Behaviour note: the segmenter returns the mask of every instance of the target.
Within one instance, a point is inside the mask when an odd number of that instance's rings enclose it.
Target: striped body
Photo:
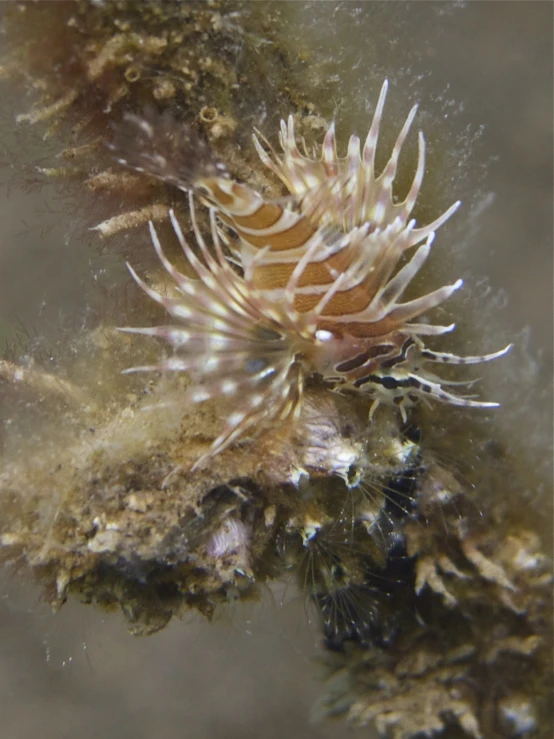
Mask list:
[[[187,127],[179,127],[167,116],[127,117],[132,130],[121,128],[112,147],[119,162],[167,181],[197,196],[210,208],[213,246],[207,247],[196,224],[192,195],[193,230],[204,259],[199,260],[187,243],[172,213],[171,220],[186,255],[199,279],[184,278],[165,258],[152,225],[151,232],[158,255],[178,286],[180,297],[170,299],[157,295],[133,274],[141,286],[183,326],[129,330],[163,337],[175,347],[176,356],[151,368],[193,371],[198,385],[189,395],[194,402],[223,394],[237,401],[222,435],[215,441],[210,454],[220,451],[247,428],[265,419],[292,417],[300,411],[304,378],[316,374],[340,389],[362,392],[373,398],[372,413],[380,402],[397,405],[405,421],[407,408],[422,396],[461,406],[487,407],[497,405],[473,400],[443,390],[440,380],[425,366],[433,363],[472,364],[500,357],[510,347],[491,355],[467,357],[436,353],[425,348],[421,336],[441,334],[455,327],[417,322],[419,317],[445,300],[463,284],[461,280],[404,303],[401,296],[428,257],[435,232],[458,208],[457,202],[431,224],[418,228],[410,217],[422,183],[425,164],[425,141],[419,133],[419,157],[413,181],[405,200],[396,204],[392,192],[400,153],[417,109],[412,108],[381,174],[375,172],[375,156],[387,87],[384,83],[365,145],[352,135],[345,159],[337,156],[333,125],[326,133],[320,161],[301,154],[296,145],[292,115],[281,127],[282,156],[264,149],[255,135],[254,142],[263,163],[284,182],[292,197],[286,202],[268,201],[248,185],[232,181],[225,167]],[[241,276],[231,267],[223,251],[221,222],[237,236],[229,245],[242,269]]]

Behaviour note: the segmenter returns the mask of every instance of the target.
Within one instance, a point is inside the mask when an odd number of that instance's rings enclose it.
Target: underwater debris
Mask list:
[[[347,644],[342,652],[324,659],[328,676],[323,691],[313,710],[315,717],[343,715],[356,726],[374,724],[380,735],[400,739],[441,734],[449,736],[504,737],[543,735],[542,727],[548,723],[548,706],[543,704],[544,715],[531,698],[538,675],[543,674],[549,659],[547,643],[549,639],[541,626],[550,608],[551,569],[546,560],[536,556],[538,541],[529,530],[508,536],[508,546],[492,531],[482,530],[476,539],[470,532],[472,514],[466,493],[446,471],[431,465],[421,476],[417,499],[421,511],[404,526],[403,535],[412,573],[413,600],[409,607],[396,609],[397,636],[388,646]],[[522,699],[518,685],[528,685],[527,698]]]

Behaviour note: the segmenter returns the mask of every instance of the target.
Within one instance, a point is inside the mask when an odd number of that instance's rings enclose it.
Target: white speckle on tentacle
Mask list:
[[[205,370],[209,372],[216,370],[219,366],[220,362],[219,358],[215,356],[211,356],[206,359],[204,366]]]
[[[206,390],[202,388],[198,388],[190,392],[189,399],[190,397],[191,402],[196,403],[203,402],[211,398],[211,393]]]
[[[230,414],[227,420],[230,426],[234,427],[236,426],[244,420],[245,416],[246,415],[242,412],[237,412]]]
[[[332,341],[334,337],[332,333],[328,331],[324,330],[318,330],[315,334],[316,337],[319,341],[326,342]]]
[[[176,317],[185,319],[189,319],[193,314],[192,310],[181,304],[177,304],[172,307],[172,312]]]
[[[236,381],[230,380],[224,380],[221,385],[221,391],[223,394],[230,395],[235,393],[237,389],[238,385]]]

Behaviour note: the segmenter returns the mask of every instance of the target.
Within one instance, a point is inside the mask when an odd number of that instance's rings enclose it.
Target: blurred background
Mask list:
[[[269,13],[278,15],[287,44],[299,50],[298,79],[328,95],[321,112],[337,119],[338,129],[363,135],[368,125],[367,104],[373,104],[383,77],[391,79],[390,103],[394,114],[420,100],[422,113],[418,121],[430,143],[435,135],[453,146],[439,164],[438,186],[443,188],[445,206],[461,197],[465,215],[457,227],[455,258],[471,290],[498,296],[495,315],[484,314],[488,335],[527,338],[529,351],[544,365],[538,381],[550,384],[552,365],[552,108],[553,7],[549,2],[520,2],[362,2],[265,3]],[[55,616],[41,603],[40,594],[21,574],[0,577],[0,698],[1,736],[11,739],[27,739],[38,734],[44,739],[109,737],[134,739],[300,737],[307,739],[341,737],[351,733],[341,722],[310,725],[310,708],[319,691],[317,658],[321,649],[319,631],[302,596],[287,582],[267,591],[261,603],[229,606],[211,624],[194,615],[147,639],[128,636],[120,614],[104,615],[89,607],[70,602]],[[0,179],[0,343],[14,341],[18,328],[54,339],[61,317],[86,315],[98,272],[121,270],[117,255],[94,252],[72,231],[73,219],[53,185],[27,191],[11,187],[9,166]],[[18,112],[18,90],[1,102],[0,146],[12,152],[19,142],[13,114]],[[56,141],[51,139],[38,152],[20,152],[21,161],[56,152]],[[525,396],[525,389],[514,385],[513,392]]]

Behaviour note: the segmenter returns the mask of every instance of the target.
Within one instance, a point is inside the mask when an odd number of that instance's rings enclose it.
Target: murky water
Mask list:
[[[374,99],[382,76],[392,79],[391,106],[406,109],[416,99],[422,100],[422,125],[431,143],[435,130],[467,154],[467,142],[479,133],[468,162],[449,159],[451,192],[444,192],[445,204],[460,197],[476,218],[461,217],[456,229],[461,246],[454,255],[471,292],[502,291],[504,305],[492,319],[490,334],[517,335],[528,325],[530,352],[543,356],[545,384],[550,381],[552,358],[552,5],[540,2],[422,3],[301,3],[273,4],[290,24],[289,44],[329,60],[321,84],[329,89],[328,116],[335,114],[340,127],[363,134],[367,124],[366,101]],[[66,737],[165,737],[343,737],[344,725],[306,726],[310,705],[317,694],[317,629],[307,626],[301,597],[282,607],[279,595],[258,607],[240,607],[214,624],[177,623],[149,640],[127,637],[119,615],[103,616],[89,607],[70,605],[54,617],[40,604],[38,591],[13,581],[3,584],[0,605],[0,712],[4,737],[26,739],[39,733],[45,739]],[[92,281],[101,269],[120,270],[116,257],[102,257],[75,233],[53,189],[43,187],[34,193],[0,190],[0,342],[15,340],[18,325],[56,341],[59,317],[85,316],[95,291]],[[1,144],[11,149],[18,144],[10,118],[20,103],[16,98],[3,104]],[[299,67],[298,74],[310,79],[311,69]],[[525,399],[525,387],[513,389]],[[21,152],[32,161],[34,152]]]

